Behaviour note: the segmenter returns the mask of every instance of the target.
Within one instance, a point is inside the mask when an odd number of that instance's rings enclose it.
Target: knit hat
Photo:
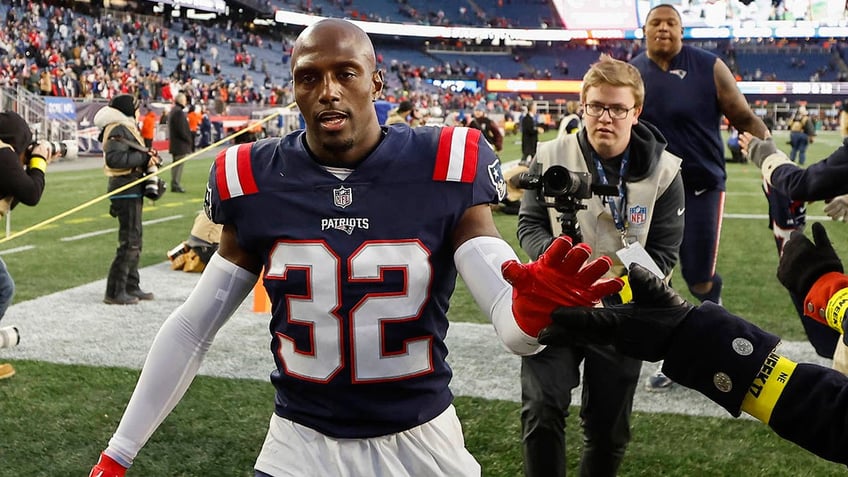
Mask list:
[[[32,133],[30,128],[26,121],[18,114],[14,112],[2,112],[0,115],[0,140],[12,146],[17,154],[22,154],[32,141]]]
[[[134,117],[138,104],[136,100],[132,95],[126,94],[123,94],[116,96],[110,101],[109,106],[121,112],[126,116],[130,117]]]
[[[399,104],[398,108],[398,112],[408,112],[413,111],[414,107],[411,101],[403,101]]]
[[[484,113],[487,112],[487,109],[485,104],[481,102],[476,105],[474,109],[475,112],[479,111]]]

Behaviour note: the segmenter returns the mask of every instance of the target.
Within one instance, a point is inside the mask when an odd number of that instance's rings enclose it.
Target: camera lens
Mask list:
[[[590,198],[591,194],[589,178],[587,173],[575,173],[561,166],[550,166],[543,175],[544,194],[551,197],[570,196],[579,199]]]
[[[571,187],[571,179],[569,171],[560,167],[551,167],[544,176],[546,188],[551,192],[560,195],[568,192]]]
[[[10,327],[0,328],[0,349],[5,348],[12,347],[18,345],[20,341],[20,336],[17,327]]]

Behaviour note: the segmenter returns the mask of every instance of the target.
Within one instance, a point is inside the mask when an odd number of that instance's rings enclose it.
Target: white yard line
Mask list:
[[[31,250],[35,248],[37,248],[33,245],[24,245],[26,246],[22,246],[6,250],[0,251],[0,255],[4,255],[16,253]]]

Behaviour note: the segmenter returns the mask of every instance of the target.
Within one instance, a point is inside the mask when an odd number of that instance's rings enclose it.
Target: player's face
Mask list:
[[[647,50],[650,54],[660,56],[673,56],[677,54],[682,47],[683,28],[680,17],[677,12],[673,7],[660,7],[653,10],[649,15],[643,28],[645,36]]]
[[[589,142],[593,148],[602,159],[612,158],[623,153],[629,145],[632,126],[637,123],[641,108],[634,108],[635,100],[631,87],[602,85],[588,88],[585,96],[583,117]],[[602,109],[599,116],[594,116],[589,113],[596,109]],[[614,116],[624,116],[619,119],[611,117]]]
[[[382,77],[376,69],[373,48],[366,35],[352,26],[337,22],[324,22],[301,35],[295,45],[292,57],[292,73],[296,103],[305,119],[307,143],[314,154],[324,162],[337,165],[352,165],[365,157],[379,142],[380,129],[373,103],[383,89]]]

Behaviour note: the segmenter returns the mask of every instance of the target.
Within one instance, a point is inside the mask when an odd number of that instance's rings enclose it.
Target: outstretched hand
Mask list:
[[[830,272],[836,272],[843,273],[843,266],[832,245],[822,224],[817,222],[812,225],[813,242],[809,240],[802,232],[798,231],[792,233],[788,242],[784,245],[777,269],[777,277],[783,286],[800,298],[806,296],[813,284],[823,275]]]
[[[633,293],[632,303],[607,308],[565,307],[557,309],[552,315],[553,324],[539,332],[539,343],[549,345],[590,344],[613,344],[618,352],[631,357],[648,361],[659,361],[665,357],[676,329],[694,307],[680,296],[657,276],[641,265],[635,263],[630,266],[628,277]]]
[[[551,323],[551,314],[555,309],[565,306],[591,306],[597,304],[604,296],[619,292],[623,286],[622,280],[617,278],[603,279],[603,275],[608,272],[612,264],[611,258],[604,256],[586,263],[591,255],[591,246],[581,243],[573,247],[571,239],[565,236],[559,236],[551,245],[534,263],[522,264],[513,260],[506,262],[502,265],[503,278],[513,286],[513,314],[519,327],[530,336],[536,337],[540,330]]]
[[[813,242],[800,232],[793,232],[789,240],[785,245],[779,262],[777,274],[779,281],[791,292],[803,300],[803,313],[808,317],[827,325],[844,334],[844,307],[840,306],[830,307],[829,302],[839,291],[848,288],[848,278],[843,271],[843,266],[830,241],[822,224],[817,222],[812,225]]]
[[[848,222],[848,194],[835,197],[825,201],[824,212],[835,221]]]
[[[761,167],[766,157],[779,151],[774,143],[772,136],[765,139],[760,139],[747,132],[743,132],[738,135],[739,144],[742,154],[758,167]]]

